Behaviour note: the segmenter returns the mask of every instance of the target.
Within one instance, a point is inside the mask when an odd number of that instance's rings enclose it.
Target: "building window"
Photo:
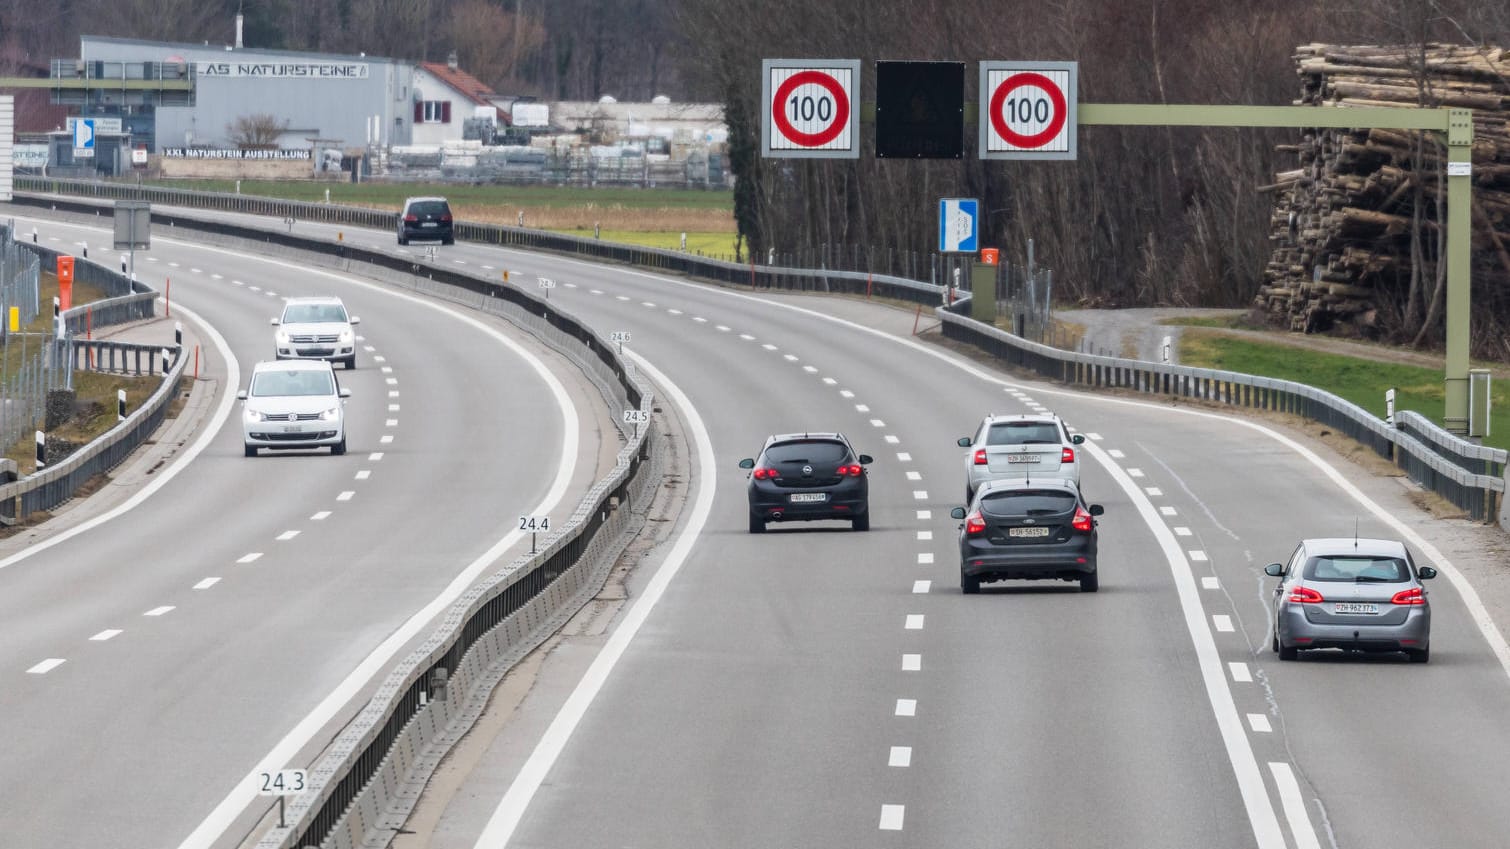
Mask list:
[[[451,123],[451,103],[447,101],[422,101],[415,103],[414,116],[415,123]]]

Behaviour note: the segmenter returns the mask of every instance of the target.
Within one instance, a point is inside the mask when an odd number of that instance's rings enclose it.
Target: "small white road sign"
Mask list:
[[[979,202],[975,199],[945,198],[940,200],[939,213],[939,253],[973,253],[978,249],[979,211]]]
[[[765,59],[762,66],[762,157],[859,158],[859,106],[860,60],[793,60]]]
[[[980,67],[980,151],[983,159],[1004,159],[1073,160],[1076,156],[1077,108],[1077,64],[1072,62],[981,62]]]
[[[80,119],[73,124],[73,152],[75,158],[89,158],[94,156],[95,138],[95,122],[91,119]]]

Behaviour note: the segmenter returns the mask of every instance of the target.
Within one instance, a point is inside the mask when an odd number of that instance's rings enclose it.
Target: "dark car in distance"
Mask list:
[[[841,433],[794,433],[769,436],[758,458],[741,459],[738,467],[751,471],[748,480],[749,533],[764,533],[768,522],[808,520],[849,520],[856,531],[869,530],[867,465],[873,461],[869,455],[858,454]]]
[[[409,197],[405,202],[397,222],[397,241],[399,245],[407,245],[412,240],[431,241],[438,240],[444,245],[454,245],[453,216],[447,200],[442,197]]]
[[[1066,478],[1009,478],[981,483],[969,507],[952,509],[951,516],[965,521],[960,527],[961,587],[965,594],[979,593],[981,582],[1021,579],[1078,581],[1083,592],[1096,592],[1100,586],[1097,565],[1097,520],[1105,512],[1100,504],[1087,504],[1074,480]]]

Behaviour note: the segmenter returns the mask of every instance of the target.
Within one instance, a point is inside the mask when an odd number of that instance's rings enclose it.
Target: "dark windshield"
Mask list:
[[[1307,563],[1304,572],[1304,578],[1309,581],[1328,582],[1404,582],[1410,579],[1408,568],[1401,558],[1382,556],[1320,556],[1311,558]]]
[[[282,320],[283,324],[314,323],[343,323],[347,321],[347,316],[343,307],[337,304],[291,304],[286,307]]]
[[[831,440],[805,440],[780,443],[769,447],[764,454],[768,464],[803,463],[819,467],[837,466],[842,463],[849,461],[849,453],[845,445]]]
[[[448,204],[443,201],[421,201],[411,205],[410,209],[411,213],[418,215],[428,215],[437,216],[449,214]]]
[[[1014,422],[991,425],[988,434],[987,445],[1028,444],[1059,444],[1061,441],[1058,427],[1050,422]]]
[[[1012,490],[1003,492],[989,493],[984,496],[982,502],[982,511],[994,516],[1058,515],[1072,510],[1077,500],[1072,493],[1062,490]]]
[[[254,374],[249,394],[254,397],[312,396],[326,396],[335,394],[333,378],[329,371],[290,370],[292,371],[267,371]]]

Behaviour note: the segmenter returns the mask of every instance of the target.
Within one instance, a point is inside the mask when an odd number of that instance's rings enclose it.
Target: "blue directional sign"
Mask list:
[[[73,141],[74,153],[75,157],[92,157],[95,145],[95,123],[93,119],[86,119],[80,118],[73,121],[74,136]]]
[[[939,211],[939,252],[944,253],[973,253],[978,250],[979,224],[979,201],[975,199],[946,198],[940,200]]]

